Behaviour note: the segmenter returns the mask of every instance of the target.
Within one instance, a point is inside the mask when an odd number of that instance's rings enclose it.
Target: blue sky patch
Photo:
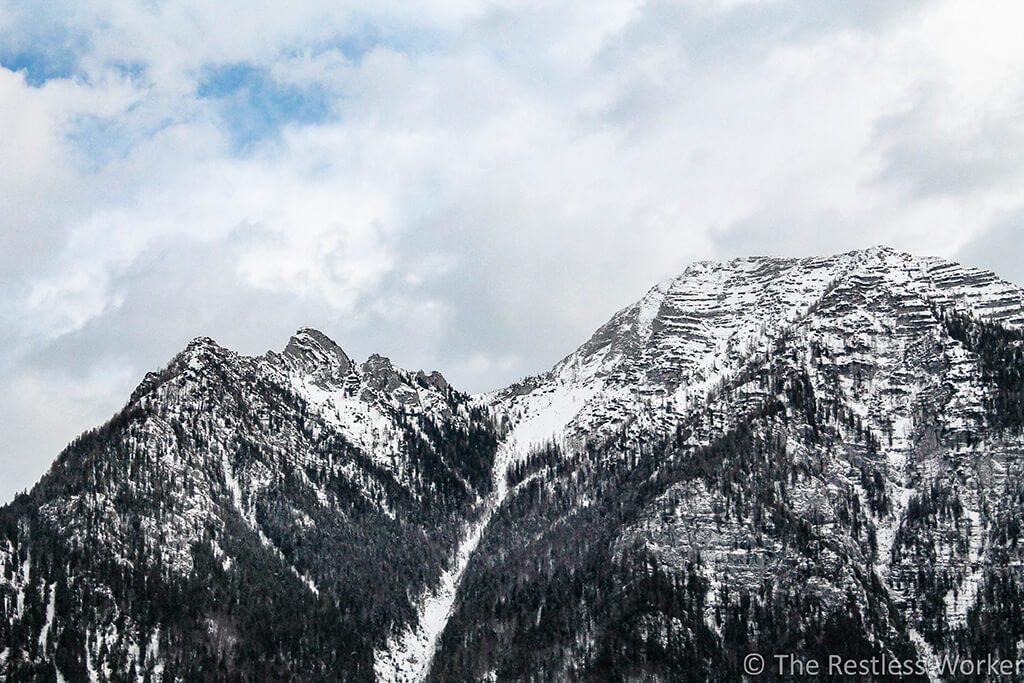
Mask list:
[[[351,64],[359,65],[367,55],[376,49],[382,47],[412,56],[439,50],[450,36],[442,32],[410,29],[404,30],[393,28],[387,29],[375,23],[364,23],[359,30],[337,36],[324,42],[311,44],[307,47],[316,55],[332,51],[340,52]]]
[[[131,81],[136,82],[143,81],[146,77],[148,70],[147,65],[140,61],[117,61],[111,62],[107,65],[121,76]]]
[[[196,91],[199,98],[216,101],[223,124],[236,146],[242,150],[261,140],[277,135],[283,127],[289,124],[312,124],[327,120],[332,114],[332,98],[321,86],[302,87],[275,82],[266,70],[249,64],[240,63],[206,68]]]
[[[116,118],[101,117],[90,115],[78,117],[66,138],[87,158],[92,167],[99,168],[114,160],[122,158],[130,151],[132,143],[124,125]]]
[[[49,80],[60,78],[68,78],[75,74],[77,63],[77,55],[69,50],[40,50],[30,49],[7,53],[0,47],[0,65],[9,70],[23,73],[28,84],[34,87],[39,87]]]

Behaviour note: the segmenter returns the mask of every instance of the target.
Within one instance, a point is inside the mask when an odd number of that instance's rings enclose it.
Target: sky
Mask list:
[[[548,369],[615,312],[693,261],[759,254],[795,256],[835,253],[877,244],[964,261],[1024,284],[1024,45],[1020,2],[641,0],[332,2],[0,0],[0,501],[33,484],[67,441],[118,411],[145,372],[162,366],[192,338],[203,334],[247,355],[280,348],[301,325],[321,329],[359,360],[377,351],[406,368],[440,369],[456,386],[475,393]]]

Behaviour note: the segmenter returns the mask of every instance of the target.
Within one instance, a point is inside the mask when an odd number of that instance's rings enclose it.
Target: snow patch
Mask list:
[[[929,681],[934,682],[942,681],[940,660],[936,655],[932,647],[919,632],[912,628],[908,630],[909,638],[917,650],[918,657],[924,664]]]
[[[985,543],[985,531],[980,512],[976,509],[966,508],[964,511],[971,524],[971,531],[969,541],[969,560],[970,572],[958,586],[951,590],[944,596],[947,618],[951,625],[962,625],[966,623],[967,612],[975,603],[983,579],[984,565],[981,560]]]
[[[24,610],[25,592],[28,585],[31,571],[31,552],[27,551],[25,559],[22,564],[20,573],[21,577],[16,598],[16,611],[19,616],[23,614]]]
[[[438,586],[421,598],[416,625],[388,641],[386,649],[375,652],[375,671],[379,681],[394,683],[411,683],[425,680],[429,672],[438,641],[450,617],[460,583],[470,559],[490,518],[489,514],[471,527],[459,546],[453,565],[441,575]]]
[[[160,628],[158,625],[152,633],[146,648],[145,659],[147,666],[152,666],[153,676],[153,680],[160,680],[162,677],[164,666],[162,662],[159,658],[159,638]]]
[[[224,478],[231,495],[234,506],[247,524],[257,535],[262,545],[273,551],[288,566],[292,573],[310,589],[315,595],[319,595],[319,590],[311,578],[301,573],[297,568],[290,564],[282,552],[265,533],[255,517],[254,513],[247,505],[243,504],[241,488],[232,468],[226,450],[222,455],[222,465]],[[225,568],[231,567],[229,563]]]
[[[477,521],[469,525],[457,550],[452,566],[442,574],[437,587],[420,598],[416,624],[394,638],[390,638],[384,648],[375,652],[374,668],[379,681],[391,683],[417,683],[426,679],[430,671],[438,642],[451,615],[459,587],[470,559],[494,514],[508,496],[507,471],[511,464],[525,456],[531,448],[559,435],[578,412],[585,400],[593,396],[593,391],[568,386],[565,391],[548,396],[543,410],[538,410],[516,424],[498,448],[492,473],[492,492],[484,501],[484,510]]]
[[[39,640],[40,651],[45,655],[47,649],[49,637],[55,613],[55,605],[56,583],[50,583],[48,589],[48,600],[46,610],[46,620],[40,633]]]

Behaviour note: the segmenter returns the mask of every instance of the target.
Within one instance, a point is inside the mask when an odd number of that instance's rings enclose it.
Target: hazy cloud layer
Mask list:
[[[1024,16],[1017,2],[668,2],[409,2],[388,10],[373,2],[106,2],[7,3],[0,8],[0,482],[0,500],[31,484],[67,440],[116,411],[146,370],[162,365],[193,336],[205,334],[246,353],[282,347],[293,329],[306,324],[322,328],[358,358],[380,351],[406,367],[441,368],[458,386],[483,391],[548,368],[614,312],[693,260],[759,253],[806,255],[886,243],[910,251],[960,258],[1022,283],[1024,44],[1017,35]]]

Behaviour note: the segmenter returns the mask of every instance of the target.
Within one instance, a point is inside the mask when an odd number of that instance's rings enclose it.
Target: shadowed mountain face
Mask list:
[[[169,680],[278,678],[306,680],[739,680],[745,654],[912,660],[914,677],[952,678],[941,671],[943,656],[1019,658],[1024,635],[1020,537],[1023,526],[1024,293],[989,273],[881,248],[830,257],[798,260],[755,258],[697,264],[622,311],[549,372],[474,400],[456,391],[438,374],[408,373],[378,355],[359,365],[321,333],[302,329],[281,353],[250,359],[197,339],[163,371],[148,375],[120,415],[69,446],[37,487],[0,511],[0,667],[12,681],[32,678]]]
[[[33,490],[0,512],[1,636],[7,673],[13,679],[60,674],[69,680],[254,678],[372,680],[374,648],[416,616],[416,596],[439,578],[463,525],[478,514],[479,501],[487,494],[497,436],[487,410],[470,406],[467,397],[438,382],[397,369],[380,356],[356,367],[335,344],[318,332],[303,329],[288,344],[284,353],[249,359],[226,350],[207,339],[197,339],[164,370],[147,376],[123,411],[108,424],[75,440]]]

